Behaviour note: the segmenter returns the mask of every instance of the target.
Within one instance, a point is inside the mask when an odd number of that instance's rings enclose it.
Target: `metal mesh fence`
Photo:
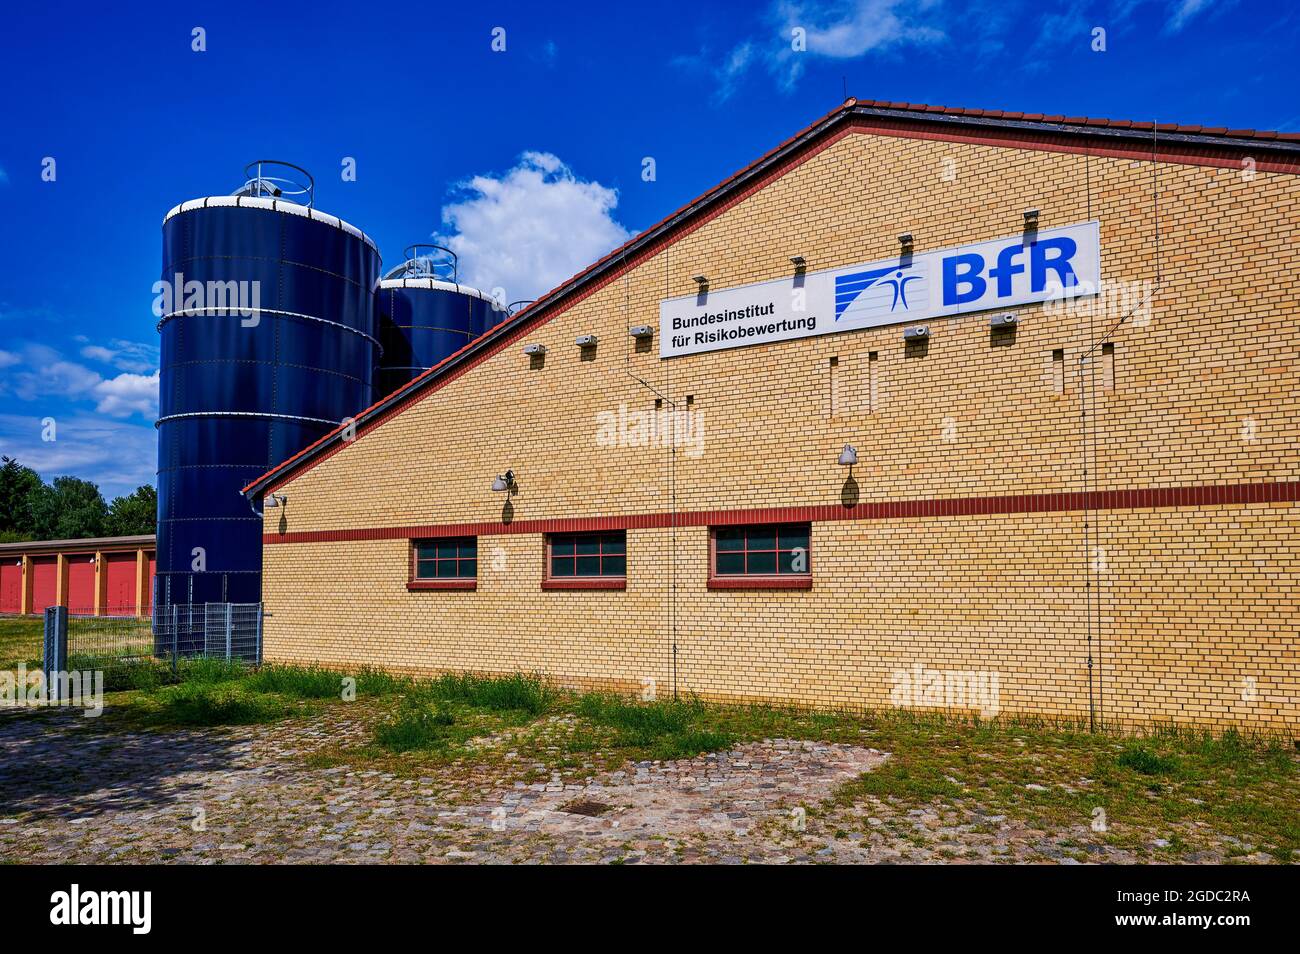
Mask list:
[[[173,661],[183,658],[202,657],[241,661],[256,664],[261,662],[262,604],[207,603],[203,604],[172,604],[155,607],[151,618],[102,616],[73,611],[68,614],[67,650],[71,668],[100,669],[164,660]]]

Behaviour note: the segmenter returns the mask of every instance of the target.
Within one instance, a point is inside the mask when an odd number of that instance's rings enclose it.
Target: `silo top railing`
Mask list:
[[[454,252],[443,246],[427,243],[421,243],[406,247],[404,252],[406,259],[402,264],[382,277],[386,279],[415,278],[429,278],[456,283],[458,274],[458,259]]]
[[[277,160],[258,160],[246,165],[244,172],[247,181],[232,195],[284,199],[312,208],[314,203],[314,178],[304,169],[291,163]],[[294,175],[268,175],[268,166],[270,173],[280,169],[292,170]]]

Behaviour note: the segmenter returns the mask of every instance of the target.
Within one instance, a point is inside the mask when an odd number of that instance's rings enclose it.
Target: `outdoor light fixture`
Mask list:
[[[905,232],[898,235],[898,240],[902,246],[911,246],[913,243],[913,236],[911,232]]]
[[[523,349],[523,353],[530,357],[540,357],[545,355],[547,350],[544,344],[529,344]]]
[[[990,320],[990,327],[994,329],[999,329],[1014,328],[1018,322],[1018,316],[1013,313],[1003,313],[992,316]]]
[[[629,328],[629,335],[634,338],[639,339],[645,339],[653,337],[653,328],[649,325],[638,325]]]
[[[278,507],[287,504],[287,495],[282,495],[270,494],[264,499],[264,507]]]
[[[794,265],[796,269],[804,269],[807,263],[805,257],[801,255],[795,255],[790,258],[790,262]]]
[[[1026,226],[1036,226],[1039,218],[1039,208],[1030,208],[1023,211],[1023,216]]]
[[[495,492],[504,492],[509,490],[515,486],[515,477],[513,470],[509,469],[502,475],[495,476],[491,489]]]
[[[929,336],[929,330],[928,326],[922,325],[918,325],[904,328],[904,340],[908,342],[926,340]]]
[[[575,342],[578,347],[583,349],[596,347],[597,341],[597,337],[591,334],[588,334],[577,337]]]
[[[708,278],[703,275],[697,275],[692,278],[702,290],[708,287]]]
[[[839,456],[838,461],[838,465],[852,467],[858,463],[858,458],[856,449],[850,444],[846,444]]]

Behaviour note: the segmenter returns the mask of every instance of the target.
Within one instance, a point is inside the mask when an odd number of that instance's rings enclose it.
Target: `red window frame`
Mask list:
[[[542,589],[547,590],[626,590],[626,567],[627,547],[625,530],[606,531],[567,533],[549,533],[545,534]],[[598,558],[603,571],[604,559],[612,557],[622,557],[625,571],[620,575],[579,575],[575,572],[578,555],[576,545],[581,539],[591,543],[592,538],[597,538],[598,548],[596,553],[581,555]],[[566,543],[571,541],[575,544],[573,556],[575,573],[571,575],[552,575],[553,559],[571,559],[568,555],[554,555],[553,549],[556,542]],[[618,549],[605,550],[606,543],[612,543],[613,538],[619,538]]]
[[[412,591],[435,590],[470,591],[477,589],[477,537],[468,537],[411,539],[409,546],[407,590]],[[475,575],[471,577],[418,577],[419,549],[421,544],[446,545],[453,543],[461,545],[468,541],[473,541],[475,546]],[[434,557],[432,561],[436,565],[440,562],[467,562],[471,559],[458,556],[454,558]]]
[[[810,523],[787,523],[722,526],[714,526],[709,528],[709,562],[708,589],[715,590],[804,590],[812,588],[812,569],[811,565],[812,535]],[[807,541],[808,570],[801,573],[719,573],[717,569],[717,535],[719,531],[754,533],[771,533],[774,538],[774,548],[750,549],[747,536],[740,550],[723,551],[735,553],[776,553],[778,567],[781,553],[791,553],[794,547],[782,548],[780,535],[783,530],[787,532],[797,530]]]

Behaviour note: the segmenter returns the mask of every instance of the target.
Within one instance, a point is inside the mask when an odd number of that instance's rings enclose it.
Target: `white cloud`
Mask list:
[[[1166,24],[1166,31],[1172,33],[1181,31],[1186,24],[1204,10],[1211,6],[1211,0],[1178,0],[1170,6],[1170,16]]]
[[[74,414],[66,418],[56,416],[55,441],[42,440],[44,426],[40,416],[0,414],[0,455],[13,457],[38,471],[47,481],[61,475],[81,476],[98,484],[106,499],[129,493],[139,485],[154,483],[157,457],[155,429],[149,425],[134,424],[83,414]]]
[[[159,360],[159,348],[155,345],[121,339],[111,339],[107,345],[85,344],[80,350],[81,356],[90,360],[111,365],[119,370],[137,373],[146,373],[156,368]],[[78,336],[78,341],[89,341],[83,336]]]
[[[92,390],[98,399],[96,411],[115,417],[126,417],[135,412],[146,418],[155,418],[157,414],[160,372],[155,370],[152,375],[141,375],[124,372],[110,379],[101,380]]]
[[[8,351],[0,350],[0,368],[10,367],[18,363],[21,359],[17,354]]]
[[[28,344],[17,354],[4,352],[8,357],[0,365],[18,368],[0,382],[0,394],[10,392],[23,401],[58,399],[74,401],[94,401],[98,412],[120,418],[137,413],[148,419],[156,418],[158,397],[159,373],[156,369],[150,376],[125,372],[107,378],[82,364],[64,359],[57,350],[41,344]]]
[[[783,90],[788,91],[796,85],[809,62],[818,58],[845,60],[904,47],[940,43],[948,38],[937,17],[942,0],[776,0],[765,12],[766,30],[758,37],[749,37],[734,46],[721,60],[707,47],[693,55],[675,57],[673,66],[709,76],[714,80],[713,100],[719,103],[731,98],[752,66],[764,64]],[[802,49],[794,50],[795,30],[801,31]]]
[[[563,282],[629,238],[631,233],[612,217],[618,199],[617,192],[596,182],[580,180],[555,154],[525,151],[515,166],[499,177],[479,175],[459,185],[460,198],[442,209],[442,221],[449,231],[436,238],[459,256],[461,281],[489,292],[497,288],[505,289],[506,301],[535,298]]]

